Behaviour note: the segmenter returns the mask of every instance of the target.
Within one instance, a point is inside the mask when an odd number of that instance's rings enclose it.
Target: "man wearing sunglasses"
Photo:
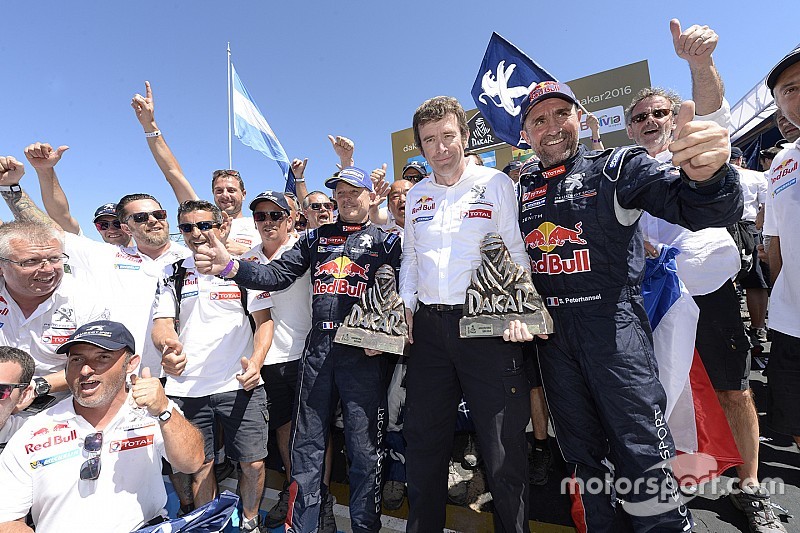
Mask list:
[[[214,439],[216,422],[222,425],[226,456],[240,465],[239,490],[242,500],[244,517],[242,531],[259,531],[258,511],[264,484],[268,413],[260,372],[273,337],[272,302],[268,292],[246,291],[234,282],[198,272],[192,256],[165,269],[165,280],[160,286],[154,309],[153,342],[162,354],[162,365],[167,375],[166,391],[182,408],[187,418],[201,430],[204,438],[205,463],[193,476],[194,504],[200,506],[212,500],[218,491],[214,473]],[[192,200],[181,203],[178,212],[178,226],[188,247],[195,252],[207,245],[212,235],[215,242],[224,242],[229,232],[228,219],[223,222],[222,210],[207,201]]]
[[[306,232],[295,245],[278,259],[266,265],[232,259],[223,246],[211,235],[209,245],[194,255],[199,271],[232,279],[245,286],[263,290],[284,290],[309,270],[312,284],[312,328],[307,341],[300,371],[301,379],[296,403],[297,415],[293,421],[291,448],[292,481],[286,529],[295,533],[317,531],[321,503],[326,499],[327,489],[322,482],[323,463],[330,424],[337,398],[341,397],[350,469],[350,514],[354,533],[379,532],[381,501],[380,456],[386,411],[386,401],[384,379],[385,359],[376,352],[332,342],[336,331],[365,290],[374,284],[376,271],[383,263],[399,269],[400,255],[399,237],[385,233],[369,223],[368,218],[372,182],[366,172],[354,167],[346,167],[338,175],[327,180],[326,186],[335,190],[334,194],[339,210],[339,221]]]
[[[30,402],[34,394],[34,390],[30,385],[35,369],[35,363],[32,357],[25,351],[9,346],[0,346],[0,453],[4,449],[6,444],[14,433],[18,430],[27,419],[13,414]]]
[[[325,224],[334,223],[334,215],[335,205],[327,195],[320,191],[313,191],[302,200],[303,212],[308,222],[307,229],[315,229]]]
[[[123,247],[129,247],[133,245],[131,235],[124,231],[121,224],[116,214],[116,203],[106,203],[96,209],[94,216],[94,224],[103,241],[107,243]]]
[[[160,515],[168,500],[161,474],[162,458],[168,460],[177,471],[192,472],[202,464],[202,440],[199,433],[166,396],[160,382],[145,368],[139,378],[133,374],[139,363],[132,334],[120,323],[102,320],[88,323],[78,328],[58,350],[67,360],[65,374],[72,396],[32,417],[11,439],[0,459],[0,483],[4,491],[0,504],[0,529],[16,526],[12,531],[30,531],[23,522],[30,511],[38,533],[91,530],[128,532]]]

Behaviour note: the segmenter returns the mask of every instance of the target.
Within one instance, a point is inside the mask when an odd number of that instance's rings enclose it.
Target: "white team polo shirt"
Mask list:
[[[229,240],[242,244],[251,248],[257,245],[261,242],[260,234],[256,228],[252,217],[240,217],[232,220],[231,225],[231,230],[227,240]]]
[[[274,323],[274,329],[273,340],[264,362],[264,366],[297,360],[302,356],[307,336],[312,326],[311,311],[311,282],[309,269],[288,288],[280,291],[273,291],[269,293],[273,306],[271,312]],[[261,243],[242,256],[241,260],[268,264],[270,261],[263,252]],[[280,258],[285,252],[293,247],[299,237],[291,234],[288,242],[279,248],[273,259]]]
[[[168,501],[161,473],[161,458],[166,456],[159,422],[147,414],[146,410],[132,407],[127,401],[103,431],[103,445],[100,453],[101,469],[98,480],[79,480],[80,468],[89,456],[83,449],[84,438],[97,430],[74,410],[71,396],[52,407],[28,419],[27,423],[14,434],[0,458],[0,484],[3,488],[3,496],[0,500],[0,522],[12,521],[25,516],[30,508],[38,533],[55,533],[84,531],[127,532],[158,514]]]
[[[758,212],[758,206],[765,203],[766,199],[768,186],[766,177],[764,173],[742,168],[736,167],[738,173],[740,178],[740,187],[742,191],[744,206],[742,220],[755,222]]]
[[[415,309],[417,301],[429,304],[463,305],[473,271],[480,265],[480,242],[486,234],[492,232],[500,234],[514,261],[529,271],[530,265],[518,224],[518,208],[512,181],[503,173],[491,168],[468,164],[458,182],[451,186],[439,185],[433,177],[423,180],[407,191],[406,216],[400,277],[400,295],[408,308]]]
[[[167,395],[182,397],[200,397],[223,392],[235,391],[243,387],[235,378],[242,370],[240,358],[251,358],[253,354],[253,331],[242,307],[240,290],[234,281],[198,273],[194,267],[194,258],[190,256],[185,261],[186,272],[181,298],[179,339],[183,346],[183,352],[187,357],[187,364],[181,376],[168,376],[165,388]],[[171,287],[161,283],[152,318],[175,318],[176,304],[175,295]],[[273,307],[269,292],[248,291],[248,309],[249,313]]]

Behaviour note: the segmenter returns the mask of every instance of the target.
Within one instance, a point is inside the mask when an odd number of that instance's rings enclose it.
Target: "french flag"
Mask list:
[[[742,462],[728,423],[706,371],[694,346],[699,309],[678,277],[675,256],[680,252],[676,248],[664,246],[658,258],[648,259],[642,287],[645,308],[652,327],[655,353],[659,368],[659,378],[666,392],[667,400],[666,416],[678,453],[695,455],[704,460],[673,462],[676,476],[683,481],[686,476],[692,476],[691,482],[705,482]],[[709,461],[707,455],[715,460]]]

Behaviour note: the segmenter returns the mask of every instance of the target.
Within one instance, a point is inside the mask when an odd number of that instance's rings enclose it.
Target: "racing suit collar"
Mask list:
[[[582,144],[579,144],[576,153],[572,155],[572,156],[557,164],[547,168],[539,168],[536,172],[540,174],[546,179],[550,179],[568,175],[571,171],[578,159],[582,157],[587,150]]]
[[[335,224],[345,233],[350,233],[360,231],[370,225],[369,219],[365,222],[361,223],[351,223],[338,220]]]

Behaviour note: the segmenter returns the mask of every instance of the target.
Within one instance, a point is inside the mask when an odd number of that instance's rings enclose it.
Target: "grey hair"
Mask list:
[[[658,87],[648,87],[641,90],[636,94],[631,103],[624,111],[626,125],[631,125],[632,109],[643,100],[649,97],[658,96],[662,97],[668,100],[672,103],[672,110],[673,116],[676,116],[681,106],[682,100],[678,93],[670,89],[666,89]]]
[[[63,250],[64,243],[63,238],[63,234],[54,226],[40,222],[32,221],[13,221],[0,226],[0,257],[8,258],[13,254],[12,240],[20,240],[37,245],[46,245],[55,240],[59,242]]]

